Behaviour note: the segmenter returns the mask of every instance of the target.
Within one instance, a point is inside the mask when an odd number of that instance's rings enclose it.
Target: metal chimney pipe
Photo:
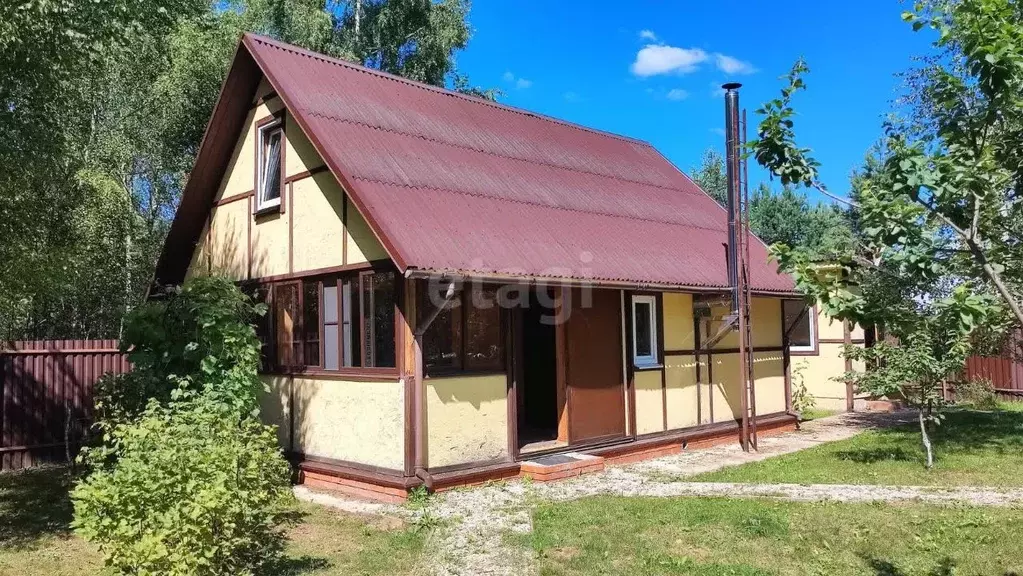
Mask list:
[[[741,154],[739,138],[739,120],[738,116],[740,83],[727,83],[721,86],[725,91],[725,133],[726,137],[727,187],[726,207],[728,212],[727,229],[728,236],[726,253],[728,281],[732,291],[732,312],[739,312],[738,273],[738,252],[739,240],[737,230],[737,223],[740,204],[740,164]]]

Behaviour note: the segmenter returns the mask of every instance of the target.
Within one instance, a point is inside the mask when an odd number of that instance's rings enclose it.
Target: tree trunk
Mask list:
[[[928,434],[924,414],[924,407],[921,406],[918,412],[918,416],[922,437],[922,441],[926,454],[926,467],[929,471],[933,466],[933,453],[931,441]]]

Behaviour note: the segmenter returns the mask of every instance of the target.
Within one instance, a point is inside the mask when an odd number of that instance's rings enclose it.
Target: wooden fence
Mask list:
[[[117,348],[117,340],[49,340],[0,342],[0,451],[0,470],[6,471],[31,467],[46,462],[63,462],[74,455],[88,431],[93,416],[93,385],[105,373],[122,373],[129,370],[127,359]]]
[[[1013,354],[997,357],[976,356],[968,358],[964,377],[968,380],[987,379],[992,383],[995,390],[1001,398],[1009,400],[1023,400],[1023,363],[1012,357]]]

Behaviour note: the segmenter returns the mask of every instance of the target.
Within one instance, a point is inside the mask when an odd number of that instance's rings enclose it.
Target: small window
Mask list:
[[[632,328],[634,365],[638,367],[658,365],[657,348],[656,300],[654,296],[633,296],[632,301],[632,314],[633,324]]]
[[[813,308],[808,308],[805,302],[797,300],[784,300],[783,304],[784,320],[784,328],[788,333],[789,351],[794,352],[812,353],[817,350],[814,317],[817,311]]]
[[[462,339],[462,320],[461,297],[457,294],[436,317],[423,336],[423,359],[426,372],[459,370],[463,367],[461,361]],[[420,325],[428,317],[437,306],[444,302],[444,288],[432,290],[418,290],[419,298],[417,306]]]
[[[436,317],[423,336],[423,356],[425,372],[437,374],[462,371],[483,372],[500,372],[505,370],[504,327],[496,290],[488,287],[465,288],[455,296]],[[417,306],[420,323],[430,316],[437,306],[443,302],[446,289],[434,287],[433,291],[423,289],[418,291],[419,298]]]
[[[395,330],[396,274],[389,272],[385,273],[365,273],[361,275],[363,315],[363,367],[395,367]]]
[[[395,318],[399,292],[398,277],[394,272],[365,272],[310,280],[277,282],[260,286],[254,296],[270,304],[270,313],[256,326],[263,346],[262,370],[269,372],[276,370],[289,371],[308,369],[333,371],[345,368],[364,367],[392,368],[396,367]]]
[[[283,140],[283,129],[280,120],[276,120],[259,129],[258,155],[257,208],[259,210],[280,206],[282,182],[281,173],[281,163]]]
[[[299,284],[294,283],[276,285],[273,292],[275,335],[276,339],[277,365],[283,367],[296,367],[301,363],[302,339]]]

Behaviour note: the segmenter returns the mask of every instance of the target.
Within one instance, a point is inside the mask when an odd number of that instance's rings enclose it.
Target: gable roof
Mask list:
[[[445,273],[479,276],[589,280],[600,283],[718,290],[728,285],[725,262],[726,212],[648,143],[592,129],[379,72],[259,36],[246,34],[230,71],[157,269],[159,283],[180,282],[191,255],[166,259],[170,246],[194,246],[218,183],[192,185],[212,146],[210,135],[216,126],[234,125],[221,117],[238,114],[230,91],[241,91],[247,108],[259,78],[242,81],[257,65],[401,270],[410,274]],[[750,247],[752,288],[761,292],[792,292],[794,283],[768,263],[765,245],[754,241]],[[199,219],[190,226],[178,220]]]

